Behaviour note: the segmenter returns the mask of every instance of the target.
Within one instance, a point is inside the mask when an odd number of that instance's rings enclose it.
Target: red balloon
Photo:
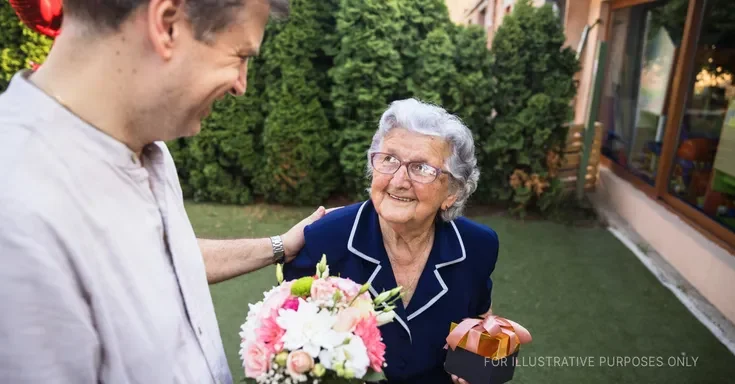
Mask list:
[[[63,15],[62,14],[62,0],[9,0],[10,4],[13,8],[20,19],[26,26],[42,34],[53,38],[59,35]]]

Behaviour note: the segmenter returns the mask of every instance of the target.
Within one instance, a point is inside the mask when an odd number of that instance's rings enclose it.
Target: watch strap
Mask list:
[[[283,243],[281,236],[272,236],[270,238],[273,250],[273,258],[275,264],[282,264],[285,259],[285,253]]]

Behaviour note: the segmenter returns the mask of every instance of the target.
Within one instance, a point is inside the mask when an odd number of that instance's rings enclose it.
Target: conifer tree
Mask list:
[[[458,76],[454,61],[455,55],[455,47],[447,30],[443,28],[436,28],[428,34],[425,40],[418,46],[418,58],[413,71],[407,81],[407,87],[411,97],[415,97],[423,101],[439,105],[446,108],[450,104],[454,105],[455,91],[454,84]]]
[[[334,62],[334,66],[329,73],[333,83],[331,94],[335,120],[339,128],[340,136],[336,143],[335,150],[339,152],[339,163],[342,168],[345,191],[354,197],[364,197],[364,191],[368,185],[365,175],[368,148],[382,113],[388,106],[390,102],[396,99],[404,86],[401,58],[394,41],[402,30],[402,18],[399,12],[398,0],[368,0],[354,1],[342,0],[336,17],[337,25],[336,32],[339,37],[338,49]]]
[[[492,136],[486,142],[485,150],[494,165],[493,169],[487,171],[496,173],[498,177],[493,178],[493,196],[506,202],[511,196],[512,190],[509,185],[509,179],[515,169],[521,169],[530,174],[546,175],[546,158],[550,151],[559,151],[564,143],[568,130],[565,124],[572,119],[571,101],[576,92],[573,77],[579,66],[573,50],[564,46],[565,37],[561,23],[549,4],[539,8],[533,7],[528,0],[520,0],[511,15],[507,15],[495,35],[491,51],[494,56],[493,70],[498,80],[495,107],[497,115],[493,122]]]
[[[265,120],[262,139],[263,145],[263,161],[258,170],[255,181],[256,191],[269,201],[287,204],[318,204],[328,197],[339,182],[336,171],[337,165],[328,149],[332,141],[329,123],[321,103],[323,93],[319,86],[323,79],[314,68],[314,61],[323,43],[322,27],[318,21],[320,3],[312,0],[293,0],[291,17],[275,37],[265,58],[268,71],[274,79],[268,83],[265,93],[267,98],[268,114]]]

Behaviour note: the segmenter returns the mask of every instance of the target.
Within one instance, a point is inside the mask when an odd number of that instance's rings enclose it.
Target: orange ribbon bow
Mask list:
[[[508,339],[508,353],[511,355],[519,344],[525,344],[531,342],[532,338],[527,329],[519,324],[507,319],[495,315],[491,315],[484,319],[475,319],[471,318],[465,319],[452,330],[446,339],[448,346],[455,350],[460,344],[465,335],[467,335],[467,340],[463,348],[469,351],[477,354],[479,347],[482,334],[485,333],[491,337],[499,336]],[[501,358],[505,356],[497,356]]]

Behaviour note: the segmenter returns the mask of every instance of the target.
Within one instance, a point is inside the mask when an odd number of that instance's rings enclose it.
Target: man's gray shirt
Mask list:
[[[182,194],[172,157],[162,142],[148,145],[142,153],[143,167],[131,149],[84,122],[28,81],[24,71],[15,76],[0,102],[0,383],[231,383],[231,379],[211,298],[201,253],[184,207]]]

